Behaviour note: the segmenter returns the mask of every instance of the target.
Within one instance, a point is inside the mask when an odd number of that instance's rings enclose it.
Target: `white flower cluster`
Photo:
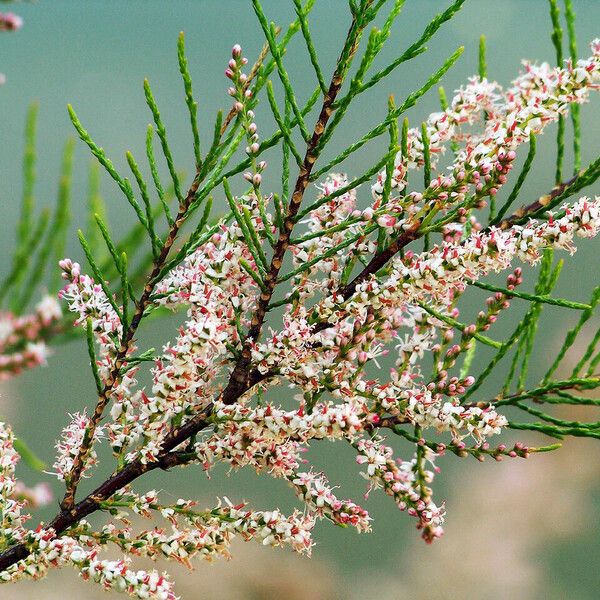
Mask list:
[[[433,208],[445,208],[463,202],[471,194],[470,206],[478,207],[484,198],[493,197],[506,182],[520,146],[567,112],[570,104],[587,102],[591,90],[597,89],[600,82],[600,43],[596,40],[591,44],[593,55],[587,59],[580,60],[563,68],[525,63],[526,71],[503,94],[497,84],[475,78],[459,91],[446,111],[431,115],[426,125],[431,142],[432,157],[444,148],[444,142],[461,141],[463,145],[446,174],[439,174],[422,193],[413,191],[405,197],[391,198],[386,207],[387,215],[379,218],[379,224],[393,231],[411,228],[413,215],[419,214],[424,205]],[[410,129],[408,136],[408,157],[397,154],[392,187],[401,190],[405,187],[408,170],[422,165],[423,144],[420,130]],[[380,174],[372,189],[376,202],[373,208],[378,208],[386,176],[385,171]],[[464,124],[473,124],[485,114],[486,118],[481,132],[464,132],[459,127]]]
[[[14,438],[11,428],[4,423],[0,421],[0,539],[4,545],[8,545],[21,540],[24,535],[23,523],[29,517],[21,512],[25,503],[16,498],[17,492],[17,482],[15,476],[15,467],[19,459],[19,455],[14,448]]]
[[[352,526],[359,532],[368,532],[372,529],[370,523],[371,519],[367,511],[350,500],[340,500],[335,496],[325,476],[312,472],[298,472],[291,480],[297,495],[303,502],[319,516],[327,518],[333,522],[343,526]]]
[[[431,166],[435,169],[437,156],[445,151],[447,142],[463,141],[471,136],[460,127],[476,124],[485,113],[486,121],[494,117],[500,97],[501,88],[497,83],[473,77],[466,86],[460,88],[452,100],[450,106],[443,112],[432,113],[425,122],[425,128],[429,144],[429,150],[431,154]],[[424,147],[422,130],[417,128],[410,128],[407,133],[407,156],[403,158],[402,151],[398,152],[395,158],[391,189],[399,191],[405,190],[406,185],[407,172],[424,165]],[[383,190],[386,179],[386,171],[381,171],[372,187],[372,193],[376,199],[383,194]]]
[[[411,461],[394,461],[393,456],[393,451],[390,447],[383,445],[379,439],[359,440],[356,446],[358,452],[357,463],[366,465],[367,470],[364,476],[372,483],[373,487],[382,487],[389,496],[393,497],[398,507],[419,519],[418,528],[423,530],[421,535],[429,544],[436,538],[441,536],[443,532],[442,526],[445,512],[443,507],[438,507],[431,499],[431,490],[427,486],[433,479],[433,473],[424,469],[424,462],[428,461],[433,465],[435,454],[427,448],[422,448],[423,456],[418,455]]]
[[[109,523],[97,532],[87,523],[82,523],[77,530],[77,536],[81,539],[89,538],[102,545],[115,544],[128,554],[156,558],[161,557],[179,562],[191,568],[190,560],[197,556],[210,561],[220,556],[229,558],[231,541],[238,535],[246,541],[253,540],[261,544],[275,547],[288,546],[298,553],[310,554],[313,543],[311,533],[315,523],[315,516],[295,511],[288,517],[278,510],[268,511],[255,511],[245,508],[245,504],[234,505],[226,498],[211,510],[200,512],[192,510],[194,503],[180,499],[174,506],[159,505],[154,491],[140,497],[129,493],[120,497],[119,506],[126,504],[130,510],[148,517],[152,517],[152,510],[172,521],[171,532],[158,527],[135,534],[130,527],[123,528]]]
[[[325,252],[332,250],[345,240],[348,235],[356,233],[363,221],[368,220],[369,212],[365,216],[362,211],[356,209],[356,188],[329,199],[329,197],[338,192],[350,183],[348,177],[342,174],[329,174],[321,185],[316,186],[319,192],[318,199],[320,206],[311,212],[303,222],[307,227],[309,234],[306,240],[292,246],[291,250],[295,268],[315,260],[314,265],[300,274],[296,279],[295,289],[299,292],[298,299],[305,300],[319,291],[327,290],[332,281],[338,281],[343,272],[345,252],[340,251],[329,258],[321,258]],[[356,245],[357,250],[365,252],[375,250],[375,245],[367,240],[360,240]],[[327,229],[327,235],[321,235]],[[325,277],[318,277],[319,272]],[[340,231],[336,230],[341,224]]]
[[[193,412],[209,403],[216,394],[221,360],[227,352],[227,346],[240,344],[236,320],[247,326],[246,316],[254,305],[257,288],[256,283],[240,265],[242,259],[254,265],[252,256],[244,242],[241,230],[235,225],[223,225],[218,233],[184,260],[182,264],[171,271],[157,286],[155,304],[175,309],[183,305],[188,307],[188,318],[174,344],[165,346],[162,357],[157,360],[153,372],[153,383],[151,393],[140,392],[121,396],[112,406],[113,423],[108,427],[113,449],[122,449],[142,438],[144,445],[141,454],[144,461],[153,461],[160,449],[159,441],[174,419]],[[251,207],[257,228],[262,224],[255,201]],[[140,456],[138,451],[127,454],[126,460],[130,461]]]
[[[324,403],[316,405],[310,413],[303,407],[297,410],[285,411],[270,404],[254,408],[239,404],[231,406],[216,405],[214,410],[215,432],[208,438],[196,444],[195,450],[201,463],[207,471],[219,462],[227,462],[236,469],[248,465],[259,471],[267,471],[274,476],[288,478],[293,475],[301,462],[299,457],[302,447],[314,439],[353,440],[364,430],[364,405],[348,403],[340,405]]]
[[[85,437],[89,434],[90,425],[91,421],[84,410],[82,413],[77,413],[70,415],[71,421],[68,426],[64,428],[61,434],[61,439],[57,441],[56,446],[57,454],[52,473],[60,480],[66,481],[73,467]],[[97,455],[96,450],[92,447],[82,470],[82,476],[86,476],[97,461]],[[95,428],[94,435],[94,440],[97,442],[103,438],[103,427]]]
[[[166,576],[155,571],[134,570],[129,569],[129,559],[112,560],[100,559],[98,555],[101,548],[93,543],[83,543],[70,536],[55,537],[51,530],[43,530],[29,534],[29,542],[35,550],[25,559],[20,561],[8,570],[0,573],[0,581],[14,581],[23,577],[42,577],[50,567],[73,566],[83,578],[98,583],[106,590],[126,593],[133,598],[157,600],[176,600],[173,590],[173,586]]]
[[[265,471],[276,477],[282,477],[291,482],[298,496],[318,514],[339,523],[350,524],[362,531],[368,529],[368,513],[350,501],[340,501],[334,495],[324,476],[310,472],[297,472],[301,462],[300,454],[311,439],[354,440],[364,428],[364,422],[360,417],[364,408],[350,404],[339,406],[328,403],[315,406],[313,411],[308,413],[302,408],[296,411],[284,411],[269,405],[252,409],[241,405],[216,407],[215,418],[217,429],[215,433],[204,441],[197,443],[195,449],[199,461],[208,470],[219,462],[227,462],[235,469],[250,465],[258,472]]]
[[[542,251],[547,248],[563,249],[573,253],[576,249],[573,243],[575,237],[594,237],[600,229],[600,195],[594,199],[583,197],[574,204],[563,206],[563,216],[540,223],[532,221],[526,226],[515,225],[505,230],[496,228],[476,233],[458,243],[445,243],[418,255],[407,252],[405,256],[394,259],[390,276],[382,282],[373,277],[358,286],[356,292],[346,303],[347,311],[359,313],[367,306],[377,309],[381,306],[423,302],[427,299],[438,305],[450,306],[457,295],[465,290],[470,280],[476,280],[492,272],[499,272],[507,269],[515,258],[533,265],[540,260]],[[320,316],[326,318],[335,311],[323,309]]]

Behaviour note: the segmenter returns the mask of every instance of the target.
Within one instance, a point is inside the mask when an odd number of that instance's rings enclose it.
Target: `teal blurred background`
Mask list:
[[[373,534],[361,536],[323,524],[316,533],[317,544],[311,561],[278,551],[235,544],[232,563],[214,565],[199,562],[194,575],[179,573],[177,590],[186,598],[261,598],[590,599],[599,598],[600,443],[569,441],[558,454],[534,456],[527,461],[482,464],[450,457],[440,460],[442,471],[433,485],[437,501],[447,500],[446,536],[429,548],[421,542],[410,518],[396,511],[389,499],[374,492],[365,504],[375,518]],[[209,137],[216,109],[229,106],[224,71],[232,44],[239,42],[251,60],[264,43],[249,0],[132,0],[128,2],[45,0],[1,6],[19,13],[26,23],[20,33],[0,35],[0,70],[8,79],[0,91],[0,212],[2,219],[0,249],[6,258],[12,247],[21,189],[20,176],[25,114],[29,101],[40,101],[37,200],[42,207],[54,202],[62,145],[72,131],[65,108],[71,102],[85,127],[124,173],[126,149],[143,157],[145,128],[151,118],[144,104],[142,80],[148,77],[163,114],[178,167],[191,175],[193,167],[192,145],[176,58],[177,33],[184,30],[204,141]],[[489,77],[507,85],[518,72],[521,58],[553,61],[547,0],[468,0],[462,11],[428,44],[429,52],[404,66],[356,101],[330,150],[341,149],[385,117],[387,94],[394,94],[398,103],[423,83],[457,46],[465,45],[465,54],[442,82],[449,94],[477,70],[477,46],[480,33],[487,35]],[[82,342],[57,348],[47,368],[35,370],[0,386],[0,412],[40,455],[47,457],[68,413],[92,405],[93,389]],[[140,489],[161,488],[174,497],[196,497],[208,503],[224,493],[234,501],[247,498],[256,509],[278,506],[288,511],[294,503],[283,483],[242,473],[227,478],[218,470],[210,481],[198,468],[183,472],[151,476]],[[312,33],[326,73],[330,72],[349,23],[344,0],[317,0],[311,19]],[[428,21],[448,3],[441,0],[408,0],[391,39],[376,66],[384,66],[419,36]],[[598,275],[598,240],[583,244],[575,259],[569,260],[556,294],[585,301]],[[73,572],[56,574],[42,583],[0,588],[0,598],[96,598],[95,588],[78,583]],[[311,451],[315,463],[342,485],[341,494],[360,499],[365,490],[350,452],[341,447],[329,446]],[[554,129],[544,135],[535,169],[523,189],[522,202],[530,201],[551,188],[554,174]],[[532,378],[541,371],[575,316],[547,309]],[[291,43],[285,63],[302,100],[316,85],[300,36]],[[581,57],[588,55],[587,43],[600,34],[600,5],[597,0],[574,0]],[[77,145],[73,191],[73,231],[84,222],[89,155],[81,143]],[[583,165],[598,156],[600,127],[598,98],[583,109]],[[130,210],[111,182],[103,178],[103,192],[115,233],[124,233],[133,222]],[[178,318],[152,324],[142,335],[142,343],[159,347],[173,336]],[[268,17],[284,26],[293,19],[292,0],[263,0]],[[351,177],[378,159],[382,145],[376,143],[343,165]],[[439,105],[434,91],[407,114],[417,124]],[[263,138],[274,128],[267,107],[258,107],[257,121]],[[265,190],[278,182],[279,156],[270,154]],[[72,234],[69,243],[70,256],[81,257]],[[31,484],[40,476],[23,469],[23,475]],[[53,508],[40,512],[40,518],[50,518]],[[482,399],[493,390],[493,383],[481,392]],[[475,298],[471,308],[478,308],[484,295]],[[224,208],[222,199],[215,198],[217,210]]]

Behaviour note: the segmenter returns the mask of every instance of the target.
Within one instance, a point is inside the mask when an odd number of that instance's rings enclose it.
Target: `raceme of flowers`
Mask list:
[[[45,296],[37,305],[33,314],[18,316],[10,312],[0,312],[0,380],[5,380],[19,374],[24,370],[45,364],[50,351],[47,345],[47,339],[55,333],[62,315],[61,307],[56,298]]]
[[[135,379],[141,364],[133,343],[122,350],[123,328],[117,299],[69,258],[60,262],[66,284],[59,295],[76,317],[75,325],[90,330],[97,349],[97,376],[107,388],[110,417],[95,425],[85,411],[73,414],[58,443],[53,473],[67,483],[85,439],[93,438],[90,451],[85,453],[82,475],[91,476],[98,457],[95,446],[108,442],[122,467],[132,464],[150,465],[159,460],[166,436],[190,419],[206,413],[205,430],[176,449],[179,464],[198,463],[207,474],[222,465],[229,470],[250,468],[290,486],[302,508],[287,516],[275,509],[257,511],[225,500],[202,512],[189,499],[165,506],[155,490],[141,496],[124,487],[100,506],[115,518],[98,531],[84,520],[57,536],[50,527],[27,531],[14,470],[17,457],[9,427],[1,426],[0,495],[3,544],[26,541],[31,554],[0,574],[3,580],[40,576],[50,567],[71,565],[85,578],[138,598],[175,599],[171,583],[162,573],[132,570],[129,559],[102,560],[103,548],[112,544],[130,556],[164,557],[189,565],[194,555],[207,559],[228,555],[234,536],[310,554],[313,528],[320,519],[364,533],[370,530],[371,516],[352,499],[341,499],[335,487],[305,459],[311,445],[325,441],[344,443],[351,447],[368,492],[380,489],[413,518],[427,543],[443,535],[444,503],[434,501],[431,486],[438,458],[447,452],[527,457],[529,449],[523,445],[490,447],[489,439],[500,435],[509,422],[491,401],[465,405],[460,399],[476,380],[470,373],[453,374],[453,366],[510,306],[510,294],[491,295],[475,322],[463,327],[461,338],[453,343],[458,300],[472,282],[510,268],[516,260],[535,265],[548,247],[575,252],[574,238],[594,237],[600,231],[600,197],[579,199],[538,220],[487,228],[464,217],[505,185],[520,146],[566,112],[570,104],[584,102],[600,82],[600,42],[592,43],[593,56],[562,68],[525,64],[525,71],[506,92],[498,84],[475,78],[459,90],[447,109],[428,117],[425,128],[431,155],[441,154],[451,142],[461,146],[448,170],[433,177],[425,191],[408,191],[409,173],[424,166],[423,129],[408,130],[406,155],[396,155],[388,190],[385,171],[376,176],[369,207],[359,210],[360,189],[344,190],[351,180],[344,174],[330,174],[317,188],[317,203],[304,219],[304,237],[291,239],[292,285],[263,336],[250,344],[252,383],[232,405],[221,397],[263,290],[252,273],[261,270],[261,254],[247,243],[244,228],[252,227],[260,240],[275,235],[274,221],[264,210],[271,199],[260,192],[265,163],[253,160],[260,147],[239,46],[234,47],[226,74],[233,84],[229,91],[246,134],[251,167],[244,177],[252,187],[248,193],[232,198],[245,221],[223,219],[211,235],[159,281],[151,296],[151,308],[165,307],[188,314],[173,340],[153,359],[152,384],[145,388]],[[414,231],[435,217],[443,223],[441,240],[429,250],[396,254],[383,274],[365,276],[345,298],[343,292],[355,266],[369,261],[381,241]],[[26,338],[23,354],[6,372],[29,366],[43,332],[61,313],[47,298],[32,317],[1,316],[0,352]],[[415,447],[411,457],[397,458],[385,432],[404,428]],[[164,518],[169,523],[136,534],[127,516]],[[520,266],[507,276],[507,290],[512,291],[524,280]],[[287,406],[281,399],[280,384],[294,388],[293,406]],[[377,360],[385,355],[394,359],[394,368],[385,376]],[[425,374],[424,359],[434,357],[434,374]],[[435,444],[426,443],[423,432],[440,436]],[[38,364],[45,353],[37,350]]]

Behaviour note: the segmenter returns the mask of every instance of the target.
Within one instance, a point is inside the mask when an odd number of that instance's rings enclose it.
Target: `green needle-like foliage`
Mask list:
[[[79,229],[78,234],[79,240],[84,253],[92,270],[96,281],[100,284],[105,295],[115,312],[119,317],[122,324],[123,322],[123,316],[120,308],[116,303],[113,295],[109,288],[102,272],[96,263],[86,239],[82,231]]]
[[[313,67],[321,90],[324,95],[327,93],[327,88],[318,60],[316,51],[313,44],[312,37],[310,33],[306,14],[300,0],[293,0],[297,16],[300,23],[302,34],[305,40],[311,63]]]
[[[167,138],[166,129],[162,121],[159,109],[152,93],[148,80],[144,80],[144,91],[147,104],[151,111],[163,152],[173,183],[176,197],[182,202],[183,198],[180,184]]]
[[[271,82],[268,82],[267,87],[267,97],[274,117],[282,133],[286,149],[292,153],[299,168],[302,164],[302,159],[293,142],[292,137],[292,133],[287,123],[287,120],[282,117],[279,111],[275,97],[273,87]],[[286,99],[286,103],[289,107],[289,104]]]
[[[150,123],[147,128],[146,145],[146,153],[153,180],[159,199],[163,207],[165,215],[170,226],[173,226],[173,220],[169,206],[165,198],[165,194],[158,172],[154,156],[153,143],[153,139],[154,131],[153,127]]]
[[[34,103],[29,108],[26,121],[25,138],[25,147],[23,159],[23,184],[21,214],[17,231],[18,246],[24,246],[30,233],[32,221],[34,205],[34,190],[36,178],[36,163],[37,159],[35,143],[37,121],[39,109],[38,104]]]
[[[88,176],[88,188],[87,192],[88,210],[88,219],[85,234],[91,249],[96,256],[102,257],[104,250],[104,245],[101,234],[97,227],[96,214],[101,220],[106,220],[106,207],[100,191],[100,176],[99,165],[91,161]]]
[[[483,79],[487,78],[487,69],[486,46],[486,37],[481,34],[479,42],[478,68],[479,78]]]
[[[359,94],[377,84],[399,66],[404,63],[411,60],[420,54],[426,51],[426,44],[437,32],[443,24],[451,20],[456,13],[461,9],[466,0],[455,0],[447,9],[435,17],[427,26],[418,40],[413,43],[406,51],[389,65],[375,74],[366,82],[361,84]]]
[[[108,173],[117,184],[136,213],[137,217],[145,228],[149,227],[144,213],[135,197],[129,181],[119,175],[111,161],[106,156],[104,150],[95,143],[81,124],[72,106],[68,104],[68,111],[72,122],[80,137],[88,146],[93,154]]]
[[[141,194],[145,209],[146,221],[148,225],[148,231],[151,239],[153,252],[157,257],[162,245],[160,240],[156,234],[154,221],[153,210],[149,196],[147,186],[142,176],[138,166],[133,156],[130,152],[126,152],[126,157],[127,161],[136,180]]]
[[[252,0],[252,4],[268,44],[269,48],[277,67],[278,74],[285,91],[287,101],[289,102],[297,120],[300,130],[304,139],[308,140],[309,134],[305,124],[303,116],[300,110],[287,72],[284,66],[280,50],[275,39],[275,30],[274,25],[268,23],[262,8],[258,0]]]
[[[581,133],[580,110],[580,106],[576,104],[571,107],[571,117],[573,128],[573,144],[574,164],[573,169],[575,174],[581,169]],[[577,46],[577,41],[575,29],[575,13],[573,7],[572,0],[564,0],[564,7],[569,43],[569,54],[572,62],[576,63],[578,57]]]
[[[183,80],[187,105],[190,116],[190,123],[193,137],[194,153],[197,167],[200,168],[201,164],[200,141],[197,120],[197,108],[198,106],[193,97],[191,77],[189,73],[187,59],[185,53],[185,39],[184,34],[182,31],[179,36],[178,45],[178,56],[180,72]]]
[[[386,119],[344,150],[328,163],[312,175],[310,179],[315,180],[324,174],[329,172],[336,166],[341,163],[351,155],[367,143],[386,132],[392,120],[396,119],[410,108],[412,108],[425,93],[440,81],[445,74],[456,62],[463,52],[464,48],[460,46],[444,63],[426,82],[420,89],[410,94],[402,104],[391,113],[390,113]]]
[[[547,304],[567,308],[579,310],[589,310],[593,307],[591,305],[559,298],[554,298],[537,294],[531,294],[508,289],[496,286],[480,281],[471,281],[469,284],[489,291],[501,293],[509,297],[513,297],[523,299],[531,302]]]
[[[90,361],[90,366],[93,374],[97,392],[100,396],[104,387],[99,374],[94,343],[93,327],[91,318],[86,319],[86,334],[87,348]]]
[[[563,60],[562,42],[563,36],[563,32],[560,23],[560,10],[558,4],[558,0],[549,0],[550,8],[550,14],[553,27],[551,37],[556,53],[556,59],[557,65],[562,66]],[[562,173],[564,154],[564,145],[565,125],[564,118],[561,114],[558,121],[557,140],[557,153],[556,164],[555,181],[558,185],[562,180]]]
[[[74,146],[74,140],[69,139],[66,143],[64,148],[57,202],[52,221],[43,239],[35,261],[29,273],[29,278],[24,286],[20,298],[15,294],[12,305],[13,310],[18,311],[18,307],[24,307],[28,305],[34,295],[39,294],[45,272],[50,267],[53,275],[52,282],[53,289],[58,289],[61,283],[60,275],[55,266],[65,253],[65,245],[70,219],[70,201]]]
[[[443,314],[424,303],[418,304],[427,312],[439,320],[462,332],[466,329],[466,325],[447,315]],[[503,344],[476,332],[473,335],[474,338],[484,344],[496,349],[503,349]]]

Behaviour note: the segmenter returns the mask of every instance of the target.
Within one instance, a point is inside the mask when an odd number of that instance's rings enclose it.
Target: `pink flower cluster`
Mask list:
[[[13,13],[9,12],[7,13],[0,13],[0,31],[15,31],[21,29],[23,24],[23,19],[19,16]]]
[[[360,285],[354,297],[347,301],[348,309],[354,312],[364,311],[367,306],[377,308],[385,304],[408,303],[416,304],[427,299],[442,306],[450,306],[457,295],[465,290],[469,281],[476,280],[490,273],[506,270],[515,258],[534,265],[540,260],[542,251],[547,248],[563,249],[573,254],[576,249],[573,243],[575,237],[585,238],[597,235],[600,228],[600,195],[594,199],[583,197],[574,204],[563,206],[563,216],[556,218],[551,215],[547,222],[538,223],[533,221],[523,226],[515,225],[505,231],[495,228],[475,233],[459,242],[444,243],[420,254],[406,253],[404,257],[394,259],[390,276],[382,283],[373,278]],[[321,310],[322,315],[326,316],[329,311]]]
[[[217,426],[215,433],[194,447],[199,461],[207,471],[219,462],[226,462],[236,469],[249,466],[260,472],[266,472],[273,476],[288,479],[298,497],[316,514],[341,524],[354,526],[360,531],[370,530],[368,513],[349,500],[341,501],[334,494],[325,477],[321,474],[310,472],[297,472],[302,460],[300,456],[312,439],[354,439],[364,426],[360,418],[360,407],[325,404],[317,406],[308,414],[303,408],[289,412],[267,405],[263,407],[251,408],[239,405],[216,407],[214,420]]]
[[[23,481],[16,479],[15,468],[20,457],[14,447],[14,436],[10,427],[4,423],[0,421],[0,545],[7,546],[21,541],[27,537],[28,533],[23,525],[31,517],[22,511],[25,507],[34,508],[48,504],[53,497],[48,485],[44,483],[37,484],[32,488],[28,488]]]
[[[47,346],[46,339],[55,331],[62,316],[61,308],[56,299],[50,296],[45,296],[37,305],[31,315],[17,316],[9,312],[0,312],[0,380],[6,380],[19,374],[24,370],[45,364],[50,351]]]
[[[395,463],[389,448],[367,435],[388,417],[424,430],[449,431],[458,447],[470,436],[480,448],[490,436],[499,434],[508,422],[492,405],[462,406],[459,398],[475,381],[471,375],[451,376],[448,372],[474,337],[488,330],[508,301],[503,297],[493,298],[477,321],[463,330],[462,342],[449,346],[453,330],[444,319],[456,319],[455,303],[471,281],[508,268],[515,258],[534,264],[546,247],[574,250],[573,238],[595,236],[600,226],[600,201],[583,198],[546,221],[497,229],[445,230],[445,241],[418,255],[410,251],[393,259],[385,277],[370,276],[346,299],[336,292],[353,261],[377,251],[369,233],[373,223],[388,234],[412,227],[424,205],[443,216],[470,193],[478,202],[504,185],[519,145],[563,113],[570,102],[583,102],[599,78],[599,53],[595,44],[593,57],[561,70],[531,66],[505,94],[497,84],[473,79],[459,92],[447,110],[430,116],[426,125],[431,152],[441,152],[449,141],[463,144],[448,175],[439,175],[425,192],[403,195],[407,172],[422,165],[423,141],[419,130],[409,130],[409,157],[398,156],[389,204],[379,205],[385,179],[381,175],[373,188],[375,203],[364,211],[356,209],[356,189],[338,194],[350,181],[343,175],[331,175],[322,184],[316,207],[306,218],[307,234],[291,247],[296,274],[281,328],[251,346],[251,362],[262,378],[261,394],[283,379],[299,391],[299,408],[286,411],[270,403],[252,406],[249,394],[232,407],[216,402],[235,348],[240,349],[240,328],[249,327],[259,288],[242,263],[259,269],[255,247],[247,247],[243,223],[221,224],[219,231],[158,283],[154,296],[155,306],[186,307],[189,315],[175,342],[155,362],[151,392],[138,388],[132,368],[112,396],[112,420],[105,426],[113,449],[126,460],[154,461],[171,426],[211,405],[214,431],[195,442],[194,455],[207,471],[222,462],[236,469],[246,466],[287,480],[311,513],[368,530],[369,515],[351,501],[338,501],[323,474],[300,470],[301,454],[316,440],[344,440],[358,449],[360,462],[369,462],[368,477],[417,517],[427,539],[438,537],[444,513],[433,503],[422,462],[433,457],[423,449],[412,461]],[[90,318],[100,349],[100,373],[108,373],[121,330],[115,306],[95,281],[80,273],[79,265],[63,260],[62,267],[69,282],[62,294],[81,321]],[[255,166],[252,194],[233,199],[249,217],[259,237],[272,233],[255,176],[264,166]],[[235,48],[227,72],[238,112],[248,121],[246,83],[240,49]],[[365,368],[387,352],[394,343],[399,357],[388,381],[367,376]],[[427,382],[419,368],[425,352],[441,353],[435,378]],[[248,120],[249,155],[255,154],[256,127]],[[508,286],[520,284],[521,272],[515,272]],[[465,128],[484,123],[480,134]],[[319,401],[325,391],[335,402]],[[316,321],[328,323],[326,328],[313,329]],[[461,223],[461,211],[449,225]]]
[[[141,439],[145,448],[141,452],[145,460],[152,460],[160,448],[160,439],[170,426],[173,420],[192,413],[210,402],[217,393],[221,362],[227,354],[228,344],[240,343],[236,319],[245,327],[249,323],[247,315],[253,308],[257,292],[256,283],[240,265],[241,259],[254,266],[254,259],[243,242],[240,227],[223,225],[220,231],[162,280],[156,288],[156,305],[176,309],[182,306],[188,307],[188,318],[173,345],[165,346],[162,356],[154,363],[152,392],[122,393],[113,404],[112,411],[113,422],[108,425],[107,430],[113,449],[120,451]],[[255,202],[247,198],[247,206],[252,209],[256,226],[261,227],[262,221]],[[127,460],[133,460],[141,454],[137,451],[126,456]],[[133,382],[134,369],[128,373],[128,388]],[[71,310],[77,310],[77,305],[71,301]]]

